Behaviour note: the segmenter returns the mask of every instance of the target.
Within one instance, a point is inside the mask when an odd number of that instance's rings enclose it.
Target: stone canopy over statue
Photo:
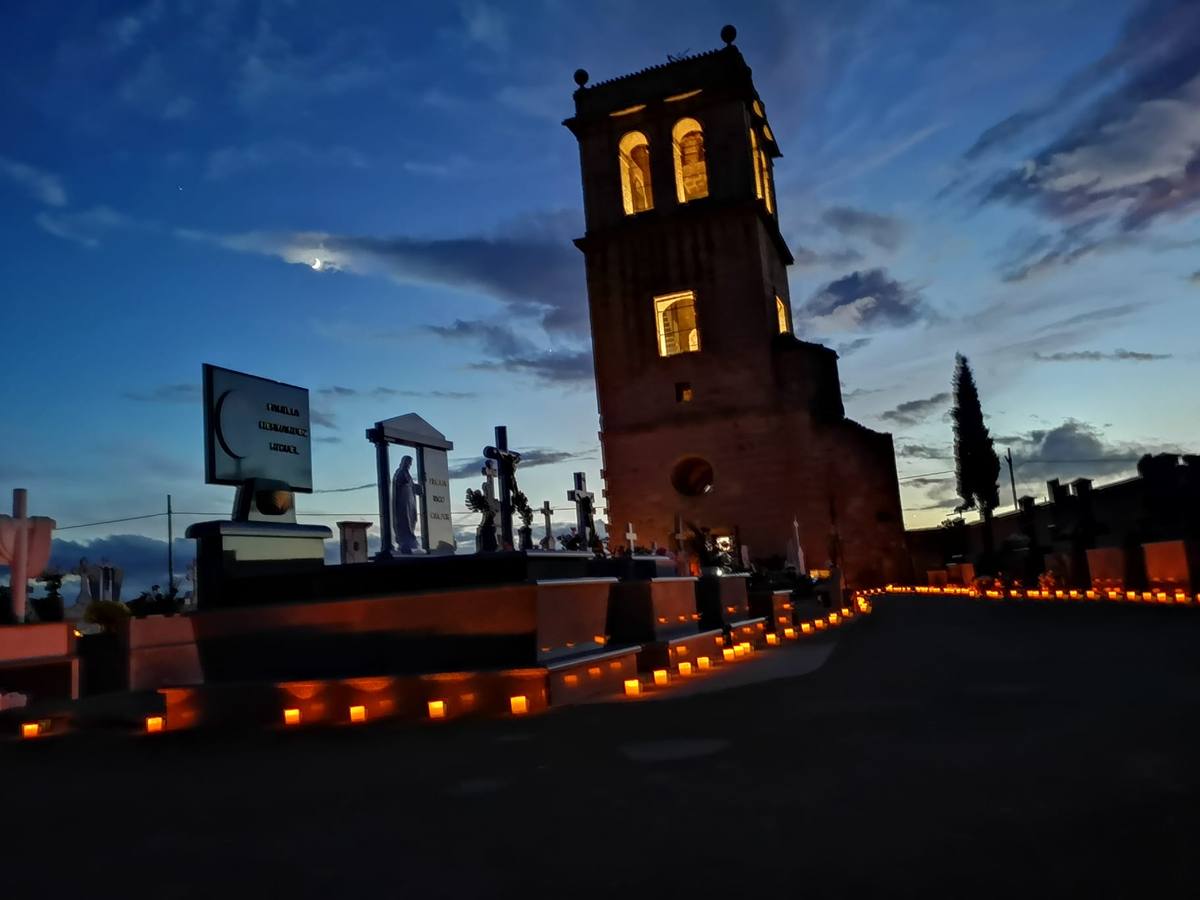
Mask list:
[[[453,443],[417,414],[411,413],[378,422],[365,434],[375,447],[376,453],[381,541],[379,559],[418,553],[453,554],[456,548],[451,516],[447,451],[453,449]],[[415,454],[404,456],[398,469],[393,474],[389,460],[389,444],[398,444],[415,449]]]

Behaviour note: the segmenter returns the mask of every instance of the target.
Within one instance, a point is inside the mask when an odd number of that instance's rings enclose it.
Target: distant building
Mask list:
[[[908,570],[892,439],[845,418],[835,351],[794,337],[787,274],[793,258],[779,229],[773,166],[780,151],[743,56],[724,32],[728,46],[576,90],[576,115],[564,123],[579,140],[587,234],[576,242],[585,256],[609,522],[617,529],[632,521],[641,542],[671,546],[677,515],[748,545],[754,558],[785,555],[795,516],[806,556],[814,566],[836,556],[853,584],[899,580]]]

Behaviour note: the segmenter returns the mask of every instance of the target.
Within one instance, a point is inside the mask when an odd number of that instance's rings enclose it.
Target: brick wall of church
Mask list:
[[[755,558],[785,554],[794,516],[799,520],[802,545],[810,567],[823,564],[830,554],[830,503],[835,507],[843,564],[849,581],[857,587],[906,579],[909,567],[890,435],[874,432],[847,420],[821,425],[805,412],[724,415],[677,424],[602,435],[609,517],[614,533],[623,533],[626,522],[633,522],[641,544],[670,545],[676,515],[719,532],[736,530]],[[715,474],[713,491],[698,497],[683,497],[671,485],[670,474],[675,463],[692,454],[711,462]]]

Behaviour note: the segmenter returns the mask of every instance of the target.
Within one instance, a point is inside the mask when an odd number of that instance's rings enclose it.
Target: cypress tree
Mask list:
[[[977,387],[967,358],[956,353],[956,368],[954,376],[954,406],[952,414],[954,424],[957,489],[962,501],[958,511],[979,508],[983,522],[984,559],[980,568],[984,571],[990,571],[993,561],[993,545],[992,512],[999,504],[999,483],[1000,463],[983,416]]]

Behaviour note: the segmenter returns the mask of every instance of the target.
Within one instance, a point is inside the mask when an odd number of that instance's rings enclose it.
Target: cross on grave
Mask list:
[[[624,536],[627,542],[628,553],[629,557],[634,555],[637,537],[638,537],[631,522],[629,522]]]
[[[550,550],[555,549],[551,518],[553,510],[549,500],[545,500],[540,510],[544,520],[546,534],[545,541],[545,549]]]
[[[521,457],[519,453],[510,450],[508,446],[506,426],[495,426],[495,445],[484,448],[484,457],[494,461],[498,470],[499,488],[501,543],[503,549],[514,549],[512,521],[513,510],[512,505],[512,496],[515,489],[515,472]]]
[[[593,526],[592,517],[592,501],[595,495],[587,490],[585,473],[577,471],[574,475],[574,489],[568,491],[567,496],[568,500],[574,502],[576,507],[577,533],[583,542],[585,548],[591,546]]]
[[[671,536],[675,543],[677,552],[682,553],[685,549],[686,534],[684,530],[684,525],[682,516],[677,514],[675,517],[675,528],[674,532]]]

